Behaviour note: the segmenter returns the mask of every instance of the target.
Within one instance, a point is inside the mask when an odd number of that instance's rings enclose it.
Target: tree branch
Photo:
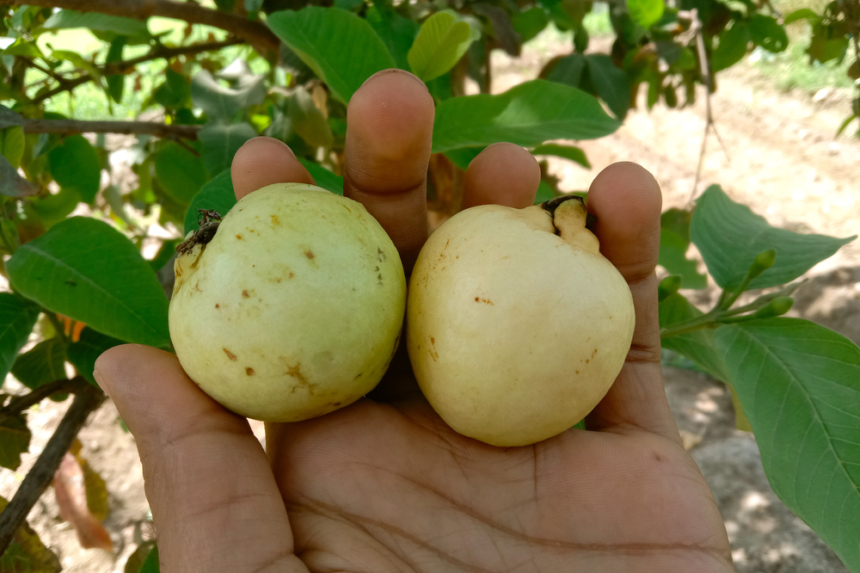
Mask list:
[[[27,394],[13,398],[8,405],[0,410],[0,416],[20,413],[30,407],[55,394],[64,393],[73,393],[80,390],[85,385],[90,385],[83,377],[76,377],[72,379],[63,379],[48,383],[38,387]]]
[[[224,12],[203,7],[193,3],[168,0],[11,0],[4,3],[12,5],[25,5],[48,7],[56,7],[84,12],[95,12],[144,20],[153,16],[158,16],[181,20],[194,24],[203,24],[222,29],[248,42],[263,53],[268,50],[277,53],[281,42],[264,24]]]
[[[70,448],[75,438],[91,413],[99,407],[106,396],[97,388],[85,382],[86,386],[82,387],[33,467],[27,474],[9,504],[0,516],[0,556],[4,553],[12,540],[15,532],[24,521],[53,478],[63,457]]]
[[[139,64],[161,58],[168,59],[182,55],[193,55],[210,51],[217,51],[230,46],[245,43],[242,39],[232,39],[226,41],[201,43],[175,48],[167,48],[161,45],[146,54],[136,58],[122,61],[107,63],[98,70],[104,76],[124,73]],[[79,86],[94,80],[90,74],[86,73],[72,80],[60,78],[60,86],[42,94],[36,96],[31,103],[37,104],[60,93],[73,90]]]
[[[64,120],[24,119],[23,129],[25,133],[42,133],[67,135],[85,133],[147,134],[157,137],[176,140],[180,138],[196,140],[201,126],[191,125],[171,125],[153,122],[125,121],[98,121]]]

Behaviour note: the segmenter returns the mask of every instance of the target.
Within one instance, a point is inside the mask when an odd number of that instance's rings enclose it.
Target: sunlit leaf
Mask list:
[[[168,301],[154,273],[131,241],[106,223],[88,217],[73,217],[56,225],[43,235],[21,246],[7,262],[7,269],[12,285],[25,296],[50,310],[87,324],[99,331],[122,340],[160,347],[168,346],[170,342],[167,321]]]
[[[408,60],[413,73],[423,80],[431,80],[449,71],[461,58],[475,39],[470,25],[447,12],[437,12],[431,16],[423,23],[415,40],[408,54]]]
[[[297,11],[283,11],[268,15],[267,23],[274,33],[296,53],[327,85],[335,98],[346,104],[355,92],[373,73],[396,66],[385,45],[368,22],[352,13],[342,10],[310,6]]]

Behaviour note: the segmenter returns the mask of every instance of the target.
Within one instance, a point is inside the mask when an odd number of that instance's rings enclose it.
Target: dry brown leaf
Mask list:
[[[72,525],[76,532],[80,543],[83,548],[98,548],[113,552],[113,544],[109,534],[99,521],[89,510],[87,500],[86,482],[83,470],[74,455],[67,453],[64,457],[55,475],[53,483],[57,502],[59,507],[61,517]]]

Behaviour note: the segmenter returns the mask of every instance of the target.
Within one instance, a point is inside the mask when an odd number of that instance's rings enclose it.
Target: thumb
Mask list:
[[[285,507],[264,452],[245,419],[228,412],[205,394],[187,377],[175,356],[167,352],[139,345],[124,345],[108,350],[96,362],[94,375],[102,389],[110,396],[136,440],[143,465],[146,491],[158,533],[159,555],[163,571],[199,572],[210,571],[246,572],[268,570],[303,572],[308,571],[294,554],[293,540]]]

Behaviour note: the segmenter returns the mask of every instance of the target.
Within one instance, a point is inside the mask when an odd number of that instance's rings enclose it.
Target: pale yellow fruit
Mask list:
[[[419,386],[436,412],[457,432],[495,446],[519,446],[535,443],[559,434],[579,422],[603,398],[619,372],[630,347],[634,325],[634,309],[629,287],[615,267],[599,253],[598,239],[585,227],[587,214],[581,200],[574,198],[519,210],[501,206],[479,206],[460,212],[435,231],[421,250],[412,275],[407,306],[407,347]]]
[[[176,281],[169,313],[170,334],[177,354],[186,373],[208,394],[229,409],[244,416],[267,421],[296,421],[322,415],[350,404],[374,388],[386,370],[398,343],[405,308],[406,282],[398,252],[385,231],[361,204],[310,185],[277,183],[242,198],[223,219],[212,241],[178,257],[175,267]]]

